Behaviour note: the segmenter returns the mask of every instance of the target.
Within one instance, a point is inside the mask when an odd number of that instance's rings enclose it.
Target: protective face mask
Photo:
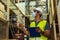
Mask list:
[[[34,18],[36,16],[36,12],[33,12],[32,15]]]

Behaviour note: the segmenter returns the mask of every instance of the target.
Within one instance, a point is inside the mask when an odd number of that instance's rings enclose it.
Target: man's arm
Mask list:
[[[50,28],[49,30],[45,30],[44,33],[41,29],[37,29],[37,33],[38,32],[43,35],[49,38],[50,38],[51,34]]]
[[[22,23],[19,23],[19,27],[21,31],[22,29],[23,33],[25,33],[28,37],[30,35],[29,32]]]
[[[46,35],[49,39],[51,36],[51,32],[49,23],[47,23],[45,29],[44,35]]]
[[[51,37],[51,33],[50,30],[45,30],[44,35],[49,38]]]
[[[40,28],[36,30],[38,31],[38,32],[45,36],[49,38],[51,37],[51,33],[50,26],[47,22],[44,33]]]

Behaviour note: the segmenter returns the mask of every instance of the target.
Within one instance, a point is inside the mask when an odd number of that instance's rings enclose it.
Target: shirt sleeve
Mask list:
[[[49,22],[48,24],[47,22],[45,29],[45,30],[49,30],[50,28]]]

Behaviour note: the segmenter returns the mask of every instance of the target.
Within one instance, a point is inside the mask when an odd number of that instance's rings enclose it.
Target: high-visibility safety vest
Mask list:
[[[45,20],[40,21],[37,25],[37,27],[39,27],[44,33],[46,25],[47,21]],[[39,40],[48,40],[48,38],[43,35],[42,34],[39,38],[41,39]],[[36,22],[34,21],[30,23],[30,27],[36,27]]]

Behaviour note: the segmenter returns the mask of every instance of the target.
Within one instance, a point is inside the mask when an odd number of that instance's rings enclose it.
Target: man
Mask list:
[[[34,21],[30,23],[30,27],[40,27],[35,30],[41,34],[41,36],[40,37],[30,38],[30,40],[48,40],[48,39],[50,36],[50,27],[46,20],[42,20],[41,18],[42,14],[42,9],[38,7],[39,8],[35,8],[33,14],[32,12],[32,16],[36,19]]]

